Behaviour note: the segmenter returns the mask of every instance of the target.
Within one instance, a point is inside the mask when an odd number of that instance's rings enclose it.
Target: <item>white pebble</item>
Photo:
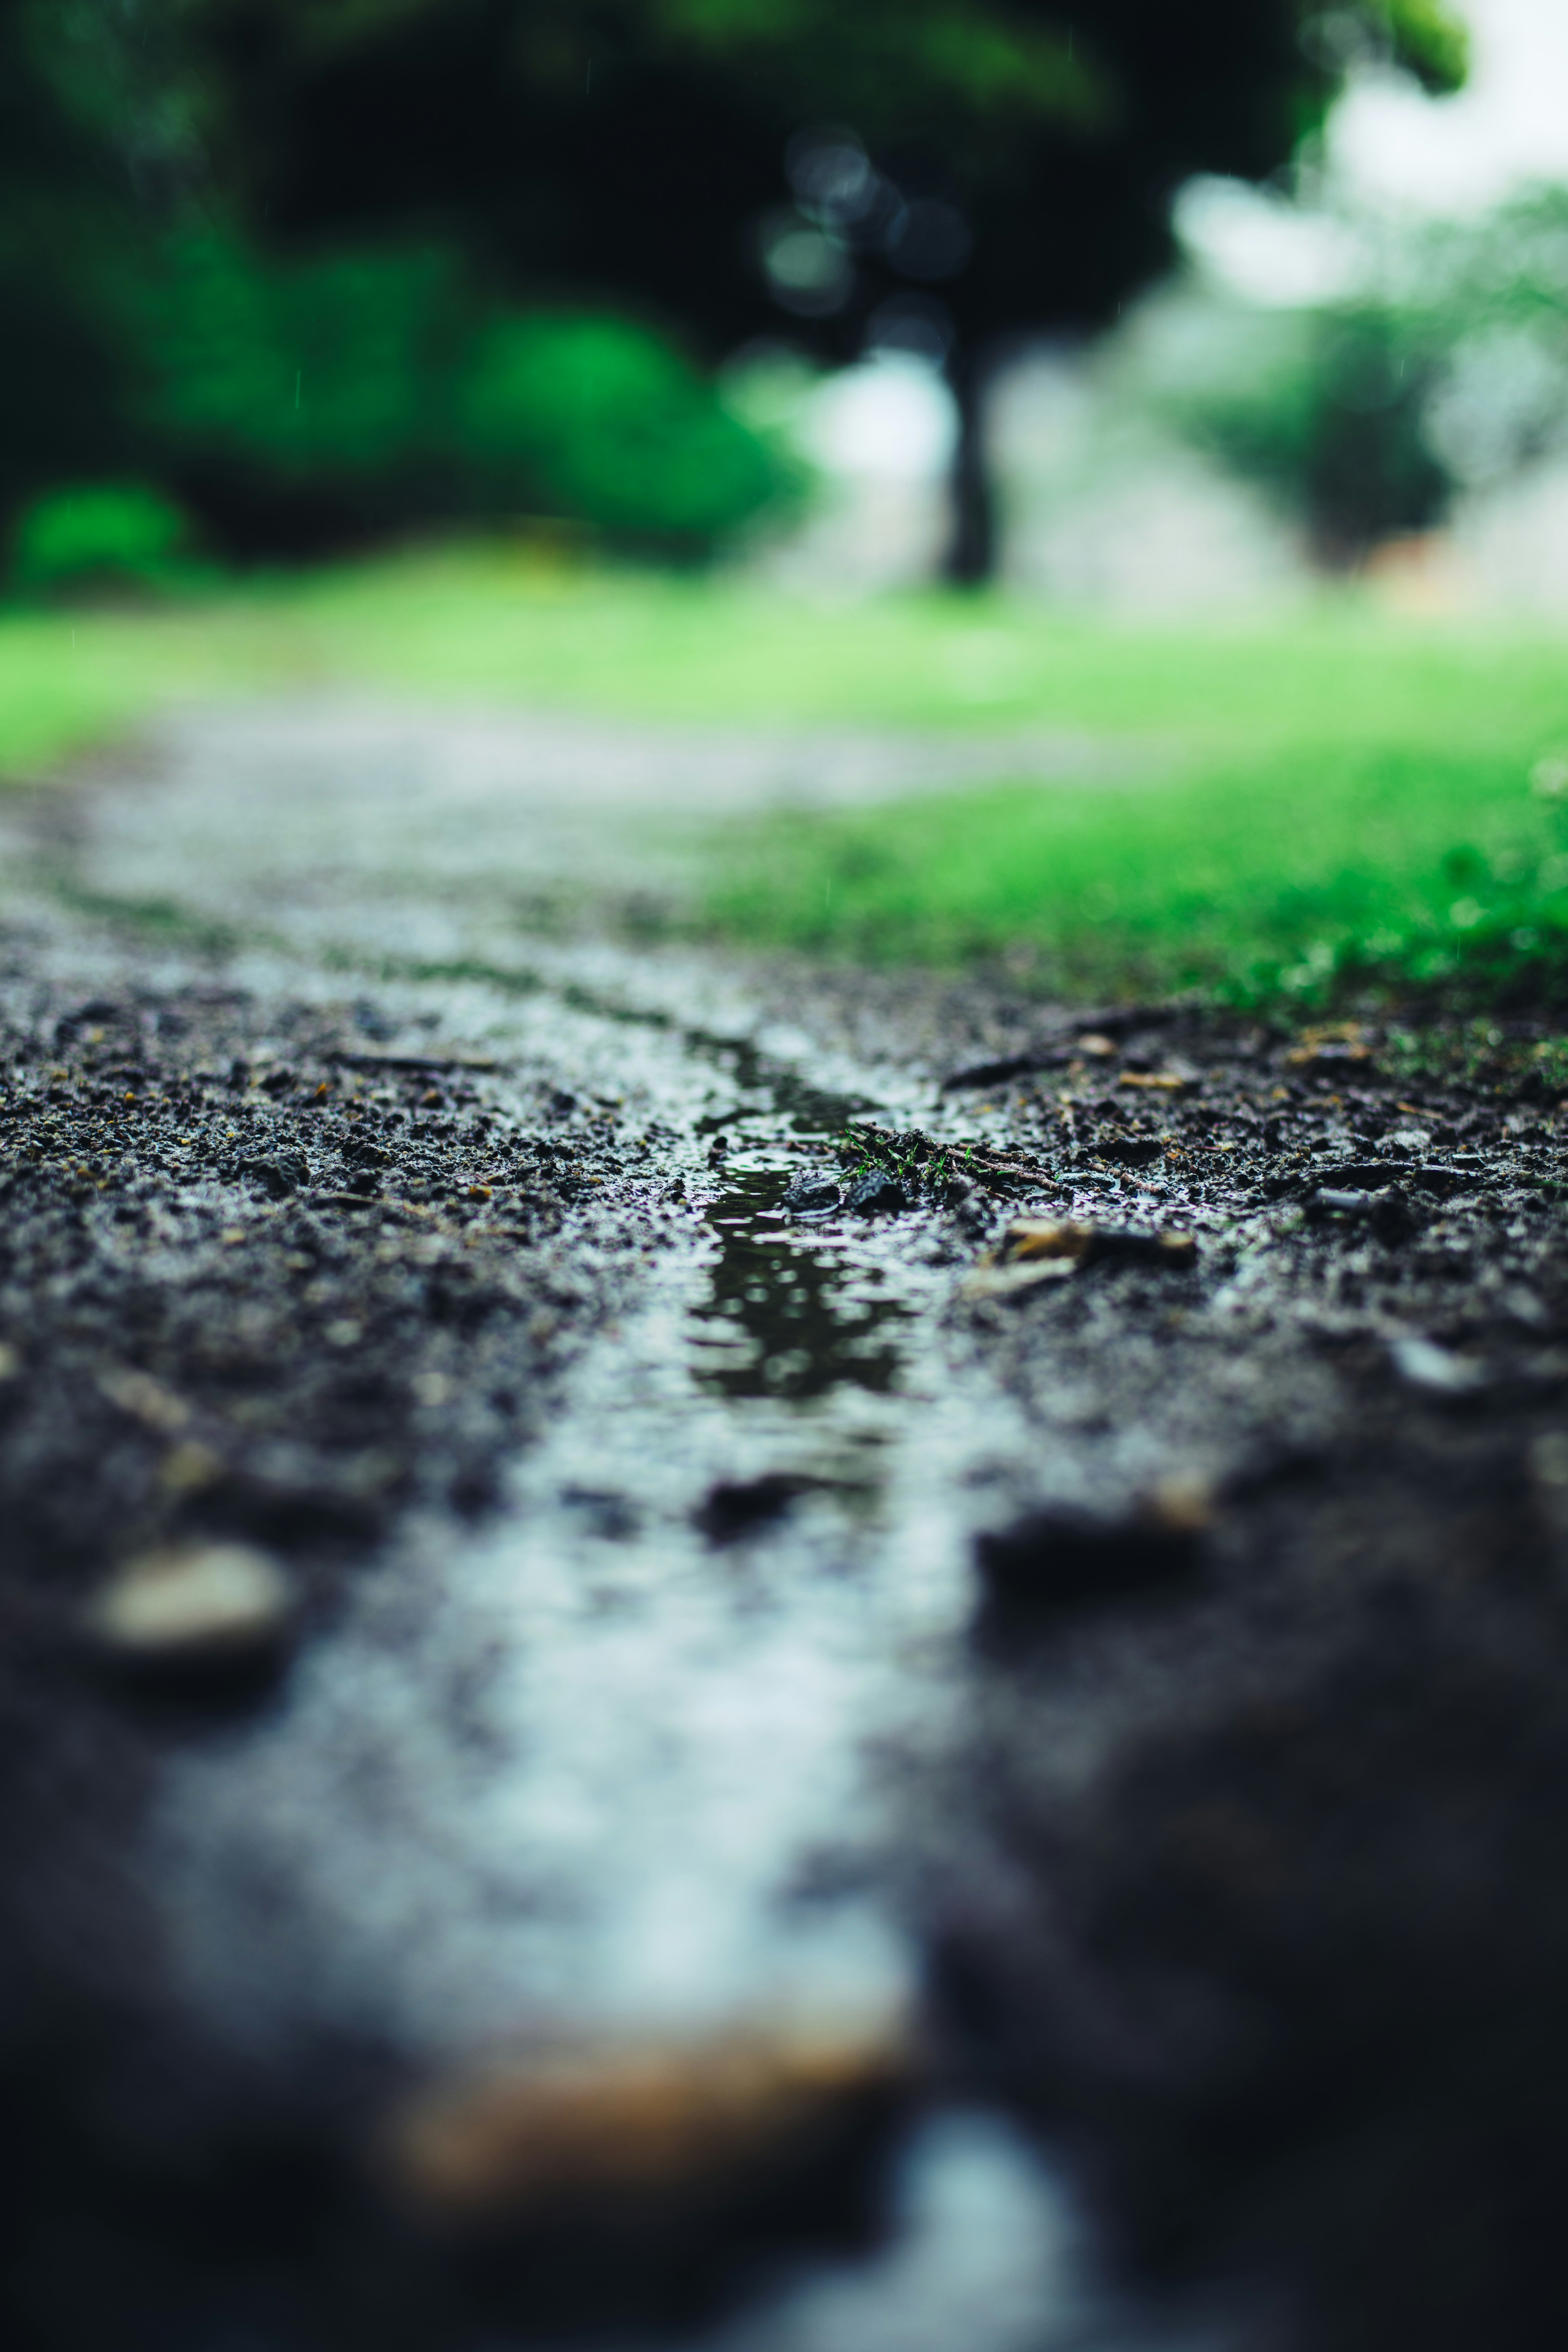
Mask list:
[[[163,1549],[140,1555],[124,1564],[98,1594],[89,1612],[89,1628],[102,1644],[126,1656],[155,1661],[239,1656],[262,1650],[279,1641],[294,1610],[295,1591],[282,1569],[268,1554],[238,1543],[205,1543]]]

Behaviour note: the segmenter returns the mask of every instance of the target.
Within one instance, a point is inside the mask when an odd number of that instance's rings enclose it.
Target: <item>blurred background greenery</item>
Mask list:
[[[781,332],[824,362],[903,346],[944,365],[962,415],[955,571],[984,574],[994,552],[977,423],[981,373],[997,336],[1043,327],[1097,328],[1170,257],[1170,194],[1194,170],[1260,175],[1283,165],[1368,44],[1442,88],[1463,77],[1464,37],[1436,0],[1351,0],[1333,40],[1301,38],[1319,18],[1294,0],[1101,1],[1078,16],[1042,0],[5,0],[0,9],[0,501],[12,522],[42,495],[132,480],[178,502],[216,556],[317,555],[419,524],[522,513],[574,519],[616,543],[687,556],[711,550],[799,483],[784,452],[723,403],[713,370],[741,346]],[[144,571],[135,521],[116,523],[100,496],[104,568]],[[47,548],[87,561],[82,521],[28,538],[32,585]]]
[[[643,716],[994,731],[995,787],[832,816],[716,826],[696,924],[822,951],[1004,960],[1021,984],[1089,990],[1194,985],[1310,1003],[1371,985],[1556,992],[1568,968],[1568,709],[1559,621],[1479,593],[1498,550],[1568,516],[1568,190],[1519,184],[1440,220],[1336,185],[1325,129],[1348,87],[1456,91],[1468,72],[1467,16],[1503,0],[0,0],[0,769],[24,774],[173,697],[340,680]],[[1070,730],[1105,751],[1112,784],[1012,783],[1004,739],[1019,725]],[[900,432],[923,415],[924,519],[884,561]],[[846,503],[846,431],[882,488]]]

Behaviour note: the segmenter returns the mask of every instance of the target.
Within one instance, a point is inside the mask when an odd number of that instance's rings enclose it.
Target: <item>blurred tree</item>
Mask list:
[[[1334,568],[1354,565],[1379,539],[1440,523],[1456,490],[1488,488],[1536,461],[1568,451],[1568,189],[1541,188],[1465,223],[1377,225],[1363,236],[1353,284],[1339,298],[1291,308],[1258,306],[1195,278],[1159,292],[1101,352],[1098,385],[1108,417],[1160,419],[1266,488],[1304,524],[1320,558]],[[1354,219],[1337,224],[1354,249]]]
[[[246,143],[231,131],[262,96],[237,15],[201,0],[0,0],[0,525],[8,523],[10,578],[27,591],[170,572],[128,557],[136,520],[153,510],[135,478],[159,479],[196,512],[220,549],[306,553],[414,522],[485,515],[564,514],[668,555],[703,553],[795,484],[799,468],[727,411],[713,383],[652,326],[571,311],[523,317],[474,258],[475,234],[412,237],[387,222],[362,238],[268,238],[267,204],[247,210]],[[356,12],[326,3],[296,13],[310,55],[394,14],[385,0]]]
[[[0,370],[0,512],[13,508],[32,488],[88,463],[116,464],[122,440],[113,393],[114,373],[109,341],[89,294],[89,257],[105,251],[124,233],[124,211],[103,184],[98,144],[67,105],[37,56],[30,13],[16,0],[0,0],[0,319],[5,362]]]
[[[1359,55],[1375,47],[1444,89],[1463,75],[1463,37],[1436,0],[0,0],[23,110],[58,147],[61,212],[91,184],[100,210],[165,233],[218,220],[253,245],[319,250],[326,241],[458,249],[479,273],[530,306],[609,301],[691,334],[708,359],[782,330],[830,361],[901,346],[944,364],[961,406],[955,573],[983,576],[992,538],[977,427],[982,373],[999,339],[1044,325],[1097,327],[1168,257],[1170,194],[1197,169],[1262,177],[1288,161]],[[178,403],[152,402],[170,432]],[[114,313],[132,342],[134,303]]]
[[[711,357],[783,328],[831,361],[901,344],[944,363],[962,414],[954,572],[976,578],[990,567],[991,529],[977,429],[982,377],[998,340],[1031,328],[1101,326],[1170,257],[1169,198],[1197,170],[1261,178],[1288,162],[1361,55],[1390,56],[1440,90],[1463,79],[1465,37],[1437,0],[1360,0],[1330,10],[1285,0],[205,0],[212,55],[248,108],[232,140],[251,210],[296,233],[389,223],[474,237],[519,289],[604,291],[684,324]]]
[[[229,544],[304,551],[405,523],[488,515],[564,514],[670,556],[700,553],[732,531],[784,487],[783,464],[720,403],[713,387],[665,340],[632,321],[552,310],[523,314],[500,304],[447,242],[410,240],[262,257],[232,236],[195,229],[165,240],[155,273],[132,284],[131,343],[139,355],[132,410],[171,480]]]

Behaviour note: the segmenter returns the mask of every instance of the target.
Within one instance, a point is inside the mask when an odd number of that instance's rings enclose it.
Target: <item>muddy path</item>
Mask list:
[[[10,2091],[9,2316],[24,2344],[453,2352],[582,2340],[742,2352],[1534,2343],[1562,2308],[1550,2221],[1563,2153],[1568,1468],[1568,1155],[1541,1034],[1521,1022],[1463,1078],[1377,1028],[1315,1037],[1157,1008],[1085,1016],[983,988],[635,950],[561,911],[659,867],[664,745],[584,819],[568,746],[453,761],[397,734],[308,711],[186,719],[132,761],[7,808],[0,992],[0,1490],[4,1490],[5,2067]],[[843,769],[885,790],[890,752]]]

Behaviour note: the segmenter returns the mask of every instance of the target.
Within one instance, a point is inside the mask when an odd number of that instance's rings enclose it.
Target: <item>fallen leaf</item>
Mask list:
[[[909,2075],[910,2055],[902,2030],[829,2028],[724,2034],[688,2044],[539,2054],[508,2060],[425,2089],[394,2118],[384,2147],[395,2184],[426,2211],[449,2221],[482,2221],[568,2197],[654,2193],[730,2187],[736,2169],[771,2161],[793,2144],[816,2144],[825,2128],[887,2104]]]
[[[1014,1220],[1005,1229],[998,1255],[1003,1261],[1040,1259],[1077,1261],[1082,1257],[1094,1230],[1086,1223],[1026,1217]]]

